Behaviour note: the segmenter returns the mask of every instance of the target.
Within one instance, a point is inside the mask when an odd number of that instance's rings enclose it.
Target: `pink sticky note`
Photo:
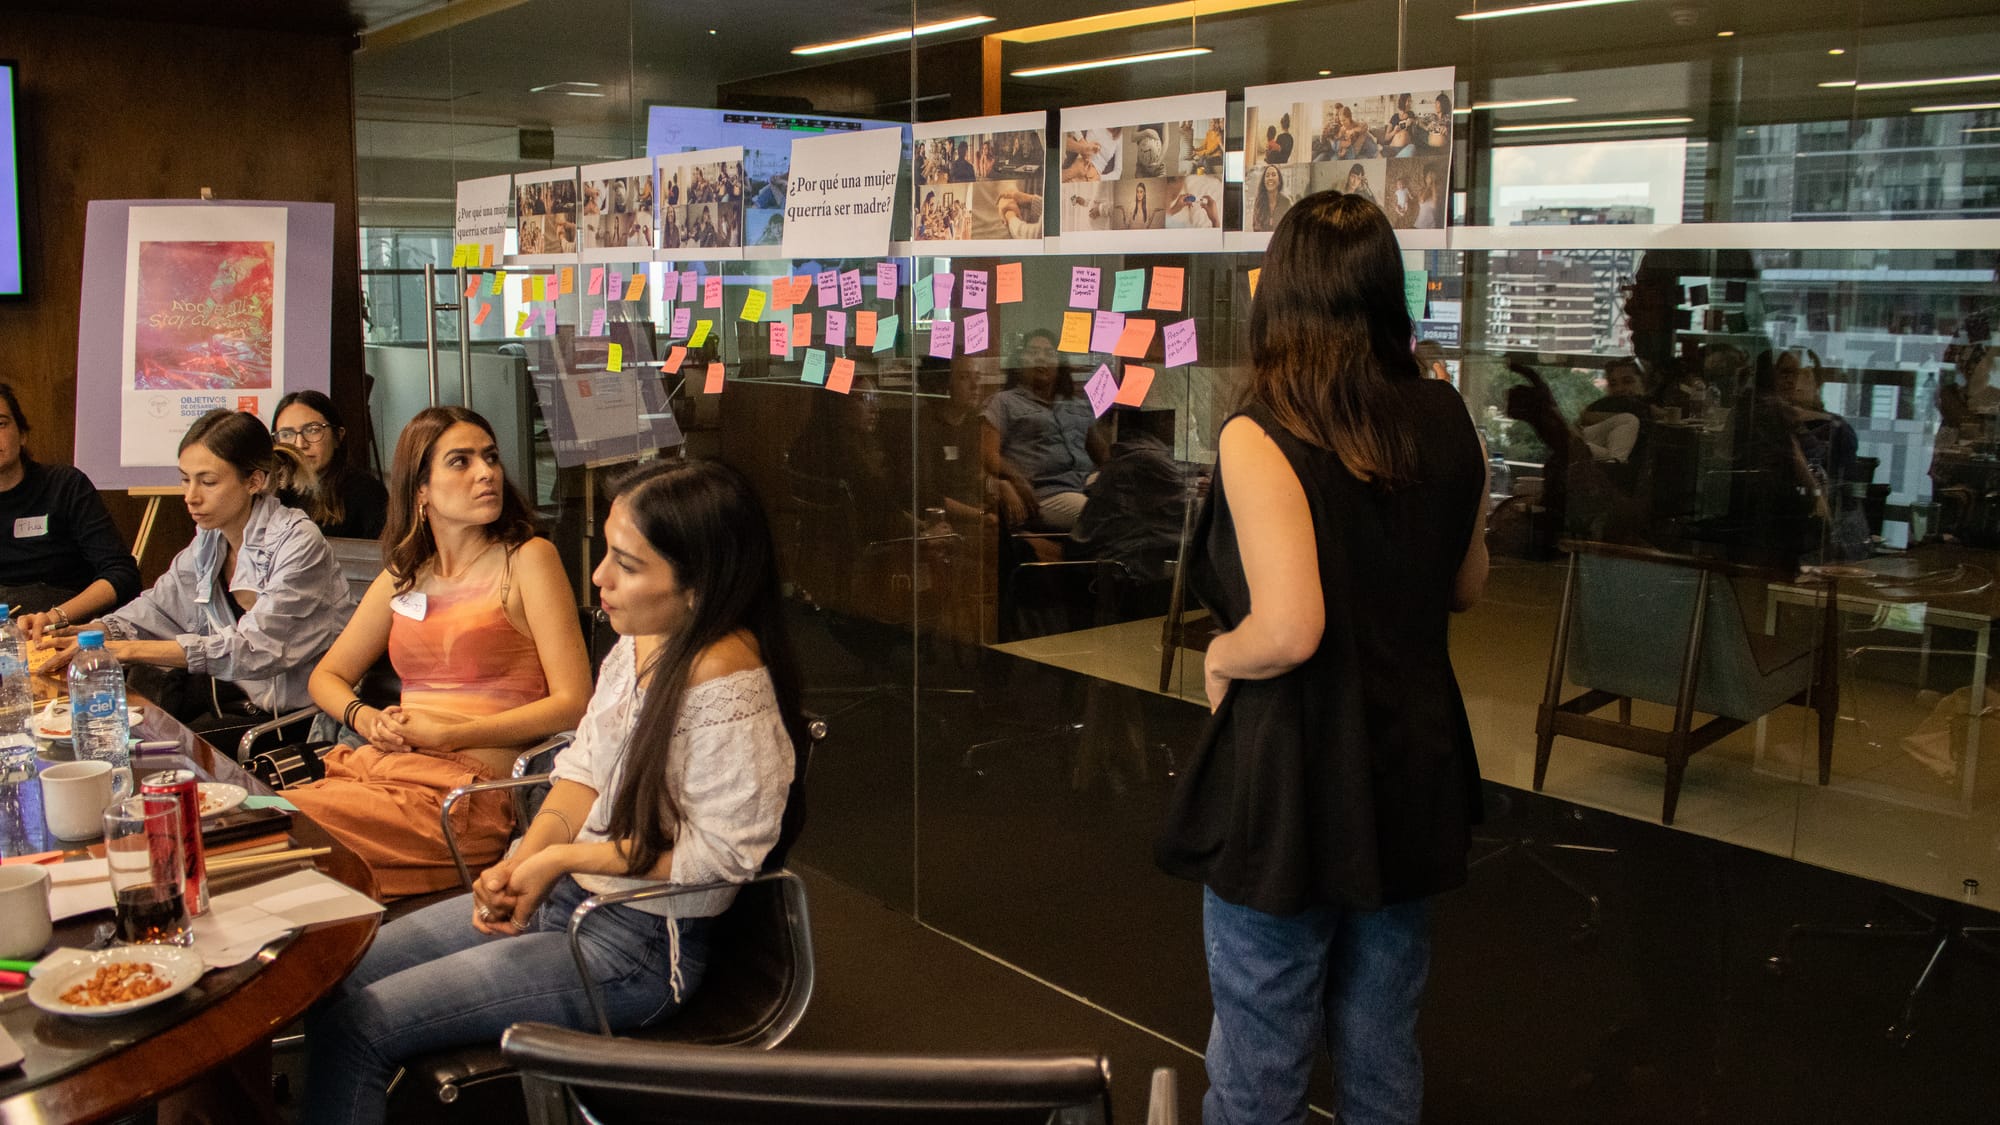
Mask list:
[[[947,309],[951,307],[953,290],[955,282],[955,274],[948,272],[941,272],[933,275],[933,295],[934,307],[938,309]]]
[[[697,271],[682,271],[679,275],[679,300],[691,303],[697,299],[699,283]]]
[[[1128,358],[1143,358],[1150,347],[1156,330],[1155,322],[1146,318],[1131,317],[1126,319],[1123,331],[1112,350],[1112,354]]]
[[[1092,329],[1089,350],[1093,352],[1111,353],[1123,332],[1126,317],[1122,313],[1103,311],[1096,311],[1093,315]]]
[[[876,273],[876,298],[884,300],[895,300],[898,282],[898,269],[896,260],[889,260],[878,263]]]
[[[621,299],[625,289],[625,280],[623,272],[617,269],[613,269],[608,272],[605,291],[606,299],[615,300]]]
[[[1000,264],[996,271],[996,299],[999,304],[1018,303],[1023,300],[1022,264],[1018,262]]]
[[[1165,366],[1170,367],[1180,366],[1194,362],[1197,357],[1197,340],[1196,321],[1190,318],[1169,324],[1164,327]]]
[[[1068,304],[1072,307],[1095,308],[1098,303],[1100,276],[1100,269],[1096,267],[1074,266],[1072,270],[1072,277]]]
[[[669,335],[673,337],[684,337],[688,335],[691,325],[692,309],[686,306],[681,306],[675,309]]]
[[[664,371],[670,374],[675,374],[679,372],[684,364],[687,353],[687,348],[683,346],[672,346],[669,355],[663,366]]]
[[[543,325],[545,334],[552,337],[558,333],[558,319],[556,310],[553,304],[543,306]]]
[[[969,314],[965,321],[964,353],[969,355],[984,352],[989,345],[989,325],[987,312]]]
[[[834,359],[826,384],[827,389],[842,394],[850,393],[855,373],[855,360],[845,357]]]
[[[789,342],[789,326],[784,320],[770,321],[769,328],[769,353],[774,356],[787,357],[790,351]]]
[[[637,301],[642,300],[647,279],[645,275],[636,275],[632,278],[624,295],[625,301]]]
[[[825,343],[830,347],[845,347],[847,338],[847,314],[837,309],[831,309],[825,313]]]
[[[1107,411],[1114,401],[1118,391],[1118,385],[1108,366],[1101,364],[1086,384],[1085,391],[1095,415],[1100,417]]]
[[[710,363],[705,371],[704,394],[717,394],[722,393],[724,386],[724,365],[719,361]]]
[[[1155,372],[1149,368],[1127,365],[1124,370],[1124,377],[1113,403],[1118,405],[1138,407],[1143,405],[1146,395],[1154,380]]]
[[[963,274],[962,287],[962,300],[964,308],[973,309],[987,309],[988,289],[988,273],[982,270],[968,270]]]
[[[474,316],[472,322],[475,326],[483,325],[491,311],[491,307],[490,303],[482,302]]]
[[[843,309],[852,307],[862,302],[862,278],[859,270],[850,270],[840,274],[839,285],[839,294],[840,304]]]
[[[1147,304],[1148,309],[1179,312],[1182,307],[1184,283],[1184,267],[1159,266],[1154,268],[1151,290]]]
[[[593,337],[602,335],[606,319],[606,309],[600,307],[593,310],[590,328],[588,335]]]
[[[809,345],[812,341],[813,329],[813,318],[811,313],[797,313],[792,317],[791,328],[791,336],[794,346],[803,347]]]
[[[815,280],[818,301],[821,308],[833,308],[839,300],[839,276],[837,270],[824,270],[817,274]]]
[[[720,276],[710,276],[703,281],[703,291],[702,308],[720,309],[722,305],[723,281]]]
[[[953,354],[956,328],[954,322],[942,320],[933,320],[931,326],[930,346],[929,355],[934,358],[951,358]]]

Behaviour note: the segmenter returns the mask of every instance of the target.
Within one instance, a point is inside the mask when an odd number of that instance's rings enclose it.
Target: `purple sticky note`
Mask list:
[[[590,328],[588,335],[593,337],[602,336],[606,318],[606,309],[601,306],[593,310]]]
[[[1098,303],[1100,278],[1100,269],[1096,267],[1074,266],[1072,270],[1072,278],[1068,303],[1071,307],[1088,308],[1095,308]]]
[[[687,336],[690,330],[692,309],[686,306],[681,306],[675,310],[669,336],[676,338],[683,338]]]
[[[955,339],[955,322],[943,320],[932,320],[929,355],[934,358],[952,358]]]
[[[949,309],[952,305],[953,291],[956,279],[954,274],[949,272],[941,272],[933,275],[933,299],[935,309]]]
[[[607,300],[622,300],[625,290],[625,279],[622,271],[614,269],[609,271],[606,293]]]
[[[1085,391],[1095,415],[1101,417],[1113,402],[1117,394],[1118,388],[1116,381],[1107,365],[1101,364],[1086,384]]]
[[[969,315],[965,321],[964,353],[969,355],[984,352],[989,345],[989,326],[987,313],[981,312]]]
[[[815,277],[818,302],[821,308],[832,308],[838,300],[838,270],[825,270],[817,273]]]
[[[840,276],[839,287],[841,308],[850,308],[860,304],[863,300],[861,272],[857,269],[844,272]]]
[[[839,310],[829,309],[825,315],[825,342],[830,347],[846,347],[847,314]]]
[[[1123,313],[1102,311],[1096,311],[1093,315],[1093,321],[1090,346],[1092,352],[1110,353],[1114,350],[1123,331],[1126,318]]]
[[[883,300],[895,300],[898,283],[898,269],[896,260],[889,260],[878,263],[876,273],[876,298]]]
[[[962,297],[963,307],[970,309],[987,309],[988,283],[988,272],[981,270],[968,270],[963,274],[962,287]]]
[[[681,271],[679,275],[679,300],[691,303],[696,300],[699,280],[697,271]]]
[[[1191,318],[1166,325],[1163,330],[1165,353],[1164,364],[1168,367],[1182,366],[1194,362],[1197,357],[1197,342],[1196,321]]]

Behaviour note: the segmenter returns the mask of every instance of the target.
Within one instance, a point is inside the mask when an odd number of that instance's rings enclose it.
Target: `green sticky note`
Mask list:
[[[1426,270],[1405,270],[1405,293],[1406,303],[1412,322],[1422,319],[1426,304],[1428,275]]]
[[[243,802],[243,808],[254,809],[275,808],[290,812],[298,812],[298,807],[281,795],[253,795],[245,798]]]
[[[935,309],[934,298],[934,288],[930,285],[913,285],[912,289],[914,305],[914,315],[917,320],[921,321],[929,317]]]
[[[801,377],[804,382],[823,386],[827,376],[827,356],[825,352],[815,349],[809,349],[804,352],[803,367]]]
[[[876,339],[873,350],[877,353],[893,351],[899,328],[899,316],[892,315],[880,318],[878,322]],[[923,287],[916,287],[920,292]]]
[[[1114,289],[1111,310],[1121,312],[1135,311],[1142,308],[1145,283],[1145,269],[1140,269],[1117,271],[1114,276]]]

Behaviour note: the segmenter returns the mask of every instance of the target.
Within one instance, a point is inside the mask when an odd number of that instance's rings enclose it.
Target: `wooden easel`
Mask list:
[[[163,498],[181,496],[183,491],[179,486],[143,486],[127,489],[128,495],[137,498],[146,498],[146,504],[133,546],[134,559],[143,569],[143,561]]]

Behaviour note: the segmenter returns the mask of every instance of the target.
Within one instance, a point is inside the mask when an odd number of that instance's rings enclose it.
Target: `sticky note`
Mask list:
[[[490,303],[482,302],[474,316],[472,322],[475,326],[482,325],[485,321],[490,313],[491,307]]]
[[[1073,307],[1095,308],[1098,303],[1101,270],[1096,267],[1074,266],[1072,270],[1071,284],[1068,304]]]
[[[622,372],[622,344],[612,343],[607,346],[606,370],[610,372]]]
[[[1248,283],[1250,296],[1254,298],[1261,272],[1261,268],[1254,268],[1248,271]]]
[[[857,315],[855,340],[856,346],[869,347],[874,345],[877,335],[877,312],[870,310],[862,310]]]
[[[480,279],[475,276],[470,279],[463,295],[468,299],[476,295],[480,284]]]
[[[602,335],[607,315],[607,310],[601,306],[593,310],[589,335],[593,337]]]
[[[703,308],[719,309],[722,307],[723,279],[718,276],[712,276],[705,279],[703,283]]]
[[[815,280],[819,305],[823,308],[835,307],[839,299],[839,276],[837,270],[824,270],[817,274]]]
[[[1075,353],[1082,353],[1088,350],[1089,338],[1092,322],[1091,314],[1083,312],[1070,311],[1064,313],[1063,327],[1057,347],[1060,352]]]
[[[935,312],[934,297],[935,291],[933,286],[926,286],[913,286],[912,295],[915,318],[920,321],[928,318]]]
[[[1170,367],[1180,366],[1194,362],[1197,356],[1197,336],[1195,319],[1190,318],[1166,325],[1164,329],[1165,353],[1165,366]]]
[[[596,296],[602,294],[605,277],[605,269],[601,266],[591,268],[586,291],[587,295]]]
[[[1092,314],[1092,325],[1090,351],[1095,352],[1110,353],[1115,347],[1123,331],[1126,319],[1123,313],[1105,311],[1098,311]]]
[[[789,358],[790,349],[789,338],[789,326],[784,320],[776,320],[769,323],[769,355]]]
[[[490,243],[485,243],[481,245],[480,265],[485,268],[491,268],[494,264],[494,258],[496,251],[494,244]]]
[[[830,347],[845,347],[847,339],[847,314],[837,309],[831,309],[825,315],[825,343]]]
[[[788,310],[792,303],[792,292],[789,278],[777,278],[772,281],[769,288],[769,306],[775,310]]]
[[[804,354],[804,361],[801,376],[802,381],[816,385],[825,384],[827,373],[827,356],[825,352],[817,349],[809,349]]]
[[[506,276],[506,270],[494,271],[492,278],[491,294],[495,296],[503,295]]]
[[[684,302],[694,302],[698,296],[699,279],[697,271],[682,271],[679,275],[679,299]]]
[[[839,281],[839,299],[842,309],[849,308],[862,303],[862,281],[859,269],[842,272]]]
[[[558,286],[558,295],[566,295],[574,291],[575,267],[563,267],[560,272]]]
[[[625,290],[625,279],[622,270],[612,269],[608,273],[605,291],[607,299],[616,300],[621,299],[621,295]]]
[[[684,305],[674,311],[669,336],[678,338],[687,336],[691,325],[692,310]]]
[[[533,300],[540,301],[548,299],[547,286],[548,279],[546,275],[537,274],[532,277],[533,287]]]
[[[1427,299],[1427,284],[1428,278],[1426,270],[1405,270],[1405,299],[1410,318],[1414,321],[1422,319]]]
[[[941,272],[933,275],[933,308],[938,309],[949,309],[953,302],[953,294],[956,278],[952,272]]]
[[[703,345],[706,341],[712,328],[713,322],[707,319],[703,319],[696,322],[693,332],[690,336],[688,346],[692,348],[697,348]]]
[[[855,362],[852,358],[842,357],[834,360],[826,386],[829,390],[844,394],[850,393],[855,373]]]
[[[988,273],[982,270],[968,270],[962,276],[962,300],[964,308],[973,309],[987,309],[988,293]]]
[[[955,322],[944,320],[933,320],[931,328],[929,355],[933,358],[951,358],[954,352],[956,332]]]
[[[525,310],[518,313],[516,322],[512,331],[513,335],[524,335],[529,315]]]
[[[876,271],[876,298],[884,300],[894,300],[896,296],[898,272],[897,262],[892,259],[878,263]]]
[[[893,350],[900,326],[899,315],[879,318],[873,351],[879,353]]]
[[[1117,383],[1108,366],[1101,363],[1085,386],[1085,394],[1090,402],[1095,415],[1101,417],[1109,408],[1115,399],[1118,389]]]
[[[558,333],[558,319],[555,307],[553,303],[542,306],[544,331],[547,335],[553,337]]]
[[[988,348],[990,331],[987,312],[972,313],[965,319],[965,334],[963,350],[967,355],[983,352]]]
[[[704,394],[720,394],[724,388],[724,368],[722,362],[710,362],[706,370],[704,386]]]
[[[687,353],[687,348],[683,346],[673,346],[670,350],[669,354],[663,365],[664,371],[670,374],[678,373],[684,364]]]
[[[1152,343],[1156,326],[1154,321],[1142,318],[1128,318],[1120,335],[1111,351],[1115,355],[1128,358],[1143,358]]]
[[[740,320],[755,322],[761,318],[766,302],[766,296],[763,289],[752,289],[747,292],[744,306],[740,314]]]
[[[643,274],[632,277],[623,299],[629,301],[637,301],[642,300],[647,279]]]
[[[803,304],[814,292],[815,284],[815,276],[802,274],[792,277],[792,300],[795,305]]]
[[[1137,407],[1142,406],[1148,391],[1154,380],[1155,372],[1149,368],[1127,365],[1124,370],[1124,377],[1113,402],[1117,405]]]
[[[1114,290],[1111,307],[1114,311],[1127,312],[1139,310],[1144,300],[1145,278],[1145,269],[1119,270],[1114,276]]]
[[[813,318],[811,313],[801,313],[793,315],[790,335],[794,346],[803,347],[811,343],[813,332]]]
[[[1184,288],[1184,267],[1155,267],[1150,296],[1146,307],[1153,310],[1180,311],[1182,307]]]
[[[995,299],[999,304],[1018,303],[1023,300],[1022,265],[1019,261],[999,265],[996,270],[995,281],[996,290]]]
[[[467,252],[469,248],[468,244],[454,244],[451,265],[454,269],[467,265]]]

